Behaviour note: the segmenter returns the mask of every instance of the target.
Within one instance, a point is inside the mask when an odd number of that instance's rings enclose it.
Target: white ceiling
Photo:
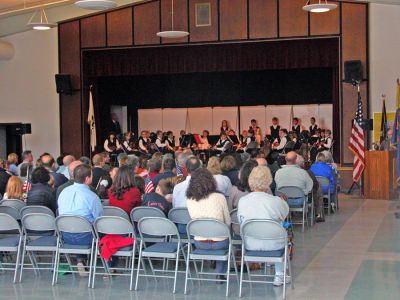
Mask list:
[[[65,5],[69,4],[73,2],[73,0],[1,0],[0,3],[0,13],[5,13],[15,11],[19,12],[19,10],[22,14],[24,8],[25,9],[36,8],[40,6],[44,6],[46,7],[56,5]]]

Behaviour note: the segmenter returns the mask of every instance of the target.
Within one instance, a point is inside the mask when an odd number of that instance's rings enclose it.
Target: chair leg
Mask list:
[[[89,289],[91,282],[92,284],[92,286],[90,287],[94,288],[95,277],[96,269],[96,265],[98,249],[98,242],[96,238],[96,241],[94,245],[95,248],[93,248],[93,243],[92,241],[92,246],[90,258],[89,267],[89,274],[88,287]]]
[[[140,247],[138,261],[138,265],[136,278],[135,287],[135,291],[137,291],[139,275],[140,271],[140,264],[142,257],[142,242],[141,240]],[[154,270],[153,273],[154,275]],[[143,266],[144,268],[144,265]]]
[[[13,283],[16,283],[19,266],[21,253],[21,246],[22,238],[20,238],[20,241],[18,247],[16,261],[15,269],[14,274],[14,278]]]
[[[231,259],[232,247],[233,246],[229,245],[228,256],[227,274],[227,278],[226,279],[227,283],[226,288],[226,296],[227,298],[229,294],[229,290],[230,274],[230,267]]]
[[[132,250],[131,264],[130,268],[131,266],[130,282],[130,288],[129,286],[130,291],[132,291],[133,285],[133,278],[134,270],[135,254],[135,240],[134,243]],[[136,271],[139,272],[139,270]]]
[[[22,276],[24,264],[25,254],[26,250],[25,249],[25,242],[23,248],[22,252],[21,267],[20,271],[19,282],[23,281],[22,280]]]
[[[285,247],[285,255],[284,260],[283,277],[283,299],[287,298],[286,297],[286,285],[287,277],[287,266],[288,250],[286,245]]]
[[[176,264],[175,268],[174,279],[173,292],[175,295],[176,288],[176,284],[178,271],[179,261],[179,256],[180,246],[178,243],[178,246],[176,256]]]
[[[59,254],[59,250],[57,246],[56,253],[54,258],[53,271],[53,275],[52,284],[53,286],[55,285],[56,275],[57,271],[58,273],[58,266]]]
[[[244,250],[242,246],[241,262],[240,278],[239,289],[239,297],[242,297],[242,291],[243,277],[244,261]]]
[[[190,265],[189,267],[190,262],[189,258],[190,254],[190,247],[191,247],[189,244],[188,249],[186,260],[186,263],[185,278],[184,293],[186,296],[187,292],[187,283],[188,279],[189,269]],[[197,268],[195,263],[194,261],[195,267],[195,271],[197,274]]]

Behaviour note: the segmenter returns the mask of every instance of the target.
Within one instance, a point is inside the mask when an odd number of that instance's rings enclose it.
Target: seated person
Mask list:
[[[168,212],[172,207],[172,199],[173,185],[170,179],[161,179],[158,183],[157,188],[156,186],[155,192],[144,194],[143,199],[142,206],[155,207],[163,211],[166,216],[168,216]]]
[[[171,178],[176,176],[173,170],[175,167],[175,163],[174,159],[170,158],[167,157],[162,160],[162,168],[163,172],[158,174],[154,177],[153,182],[154,186],[156,187],[159,181],[163,179]]]
[[[31,180],[32,186],[27,195],[27,202],[26,200],[27,205],[36,205],[45,206],[49,208],[54,212],[56,212],[57,206],[54,190],[52,188],[49,184],[51,177],[49,172],[43,167],[38,167],[33,170]]]
[[[41,156],[41,159],[42,165],[49,173],[52,178],[53,176],[54,182],[54,188],[55,190],[60,186],[67,182],[68,180],[63,174],[59,173],[56,172],[56,166],[54,158],[50,155],[46,154],[46,155]]]
[[[111,187],[112,181],[110,177],[108,172],[104,169],[105,162],[104,157],[102,153],[98,153],[100,154],[95,154],[92,159],[93,165],[93,170],[92,168],[93,176],[91,186],[96,189],[98,188],[99,182],[101,180],[106,180],[107,184],[106,188],[107,188]]]
[[[217,186],[217,191],[223,194],[227,197],[229,197],[232,188],[232,184],[228,176],[222,175],[222,171],[220,162],[218,157],[214,156],[209,159],[207,166],[207,170],[210,171],[214,178],[216,182]]]
[[[216,153],[224,153],[229,150],[229,149],[232,145],[229,141],[227,137],[227,134],[223,132],[222,134],[221,132],[220,138],[217,143],[213,148]]]
[[[274,142],[272,146],[272,150],[278,151],[279,152],[283,151],[288,141],[288,136],[287,138],[288,133],[286,129],[285,130],[284,128],[279,130],[279,142]]]

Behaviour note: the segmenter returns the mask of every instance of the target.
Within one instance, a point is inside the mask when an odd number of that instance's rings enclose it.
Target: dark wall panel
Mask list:
[[[308,13],[302,9],[306,1],[302,0],[279,0],[279,31],[280,37],[308,36]]]
[[[190,28],[190,41],[193,42],[210,41],[214,41],[218,40],[218,0],[189,0],[189,6]],[[196,5],[200,3],[210,3],[211,10],[210,14],[211,14],[211,26],[202,26],[196,27],[196,17],[195,13]]]
[[[187,5],[187,0],[174,0],[174,20],[173,24],[174,26],[174,30],[184,31],[188,31],[187,12],[188,14]],[[171,8],[172,8],[171,4],[172,0],[161,0],[161,18],[162,30],[172,30],[172,25],[171,21],[172,19]],[[162,39],[162,43],[178,43],[187,42],[189,38],[185,37],[186,38],[172,39]]]
[[[101,14],[81,19],[81,44],[82,48],[99,47],[106,47],[106,25],[105,14]]]
[[[336,4],[337,4],[338,8],[328,12],[324,13],[310,13],[310,35],[317,35],[340,34],[340,2],[329,1]]]
[[[146,3],[140,5],[134,6],[134,41],[135,45],[141,45],[156,44],[160,43],[160,38],[155,34],[160,31],[160,16],[159,1],[152,2]]]
[[[277,37],[277,0],[249,0],[249,35],[251,39],[264,38],[272,38]]]
[[[247,39],[247,0],[220,0],[220,40],[230,40]]]
[[[77,92],[72,95],[61,95],[60,97],[61,105],[60,109],[61,129],[61,152],[71,154],[77,157],[82,155],[82,125],[81,97],[81,93]]]
[[[108,46],[129,46],[133,44],[133,28],[132,21],[133,23],[132,14],[132,7],[127,8],[107,13],[107,42]]]

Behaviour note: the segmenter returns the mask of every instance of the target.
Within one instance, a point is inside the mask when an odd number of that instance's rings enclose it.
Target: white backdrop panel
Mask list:
[[[261,129],[261,133],[263,137],[265,135],[266,123],[266,107],[264,106],[241,106],[240,109],[241,126],[241,130],[239,131],[248,130],[250,125],[251,125],[251,120],[253,119],[257,120],[258,125]]]
[[[139,135],[142,130],[156,131],[162,128],[162,109],[139,109],[138,112],[138,121]]]
[[[294,117],[296,117],[300,119],[300,123],[302,127],[302,130],[308,130],[310,125],[310,119],[311,117],[315,117],[317,122],[318,120],[318,105],[294,105],[293,108],[294,113]]]
[[[279,123],[282,128],[285,128],[289,130],[290,119],[290,115],[291,105],[268,105],[266,109],[266,128],[272,125],[272,119],[273,117],[277,117],[279,119]]]
[[[319,127],[332,130],[333,128],[333,109],[332,104],[320,104],[318,108],[319,113],[318,114],[318,119],[316,116],[316,121]],[[339,122],[339,120],[336,121]]]
[[[189,114],[189,119],[186,125],[186,131],[189,133],[199,133],[201,134],[203,130],[207,130],[211,132],[212,132],[213,124],[213,119],[212,108],[210,107],[204,107],[200,108],[189,108],[188,110]]]
[[[222,121],[223,120],[227,120],[228,122],[230,127],[237,132],[238,130],[238,107],[234,106],[236,107],[214,107],[212,113],[213,111],[213,125],[212,134],[219,134]]]
[[[180,129],[181,130],[186,128],[187,110],[187,108],[166,108],[168,109],[163,109],[162,119],[163,123],[162,129],[164,132],[169,131],[169,130],[173,132],[176,137],[179,136]],[[176,142],[179,143],[178,139],[176,139]]]

